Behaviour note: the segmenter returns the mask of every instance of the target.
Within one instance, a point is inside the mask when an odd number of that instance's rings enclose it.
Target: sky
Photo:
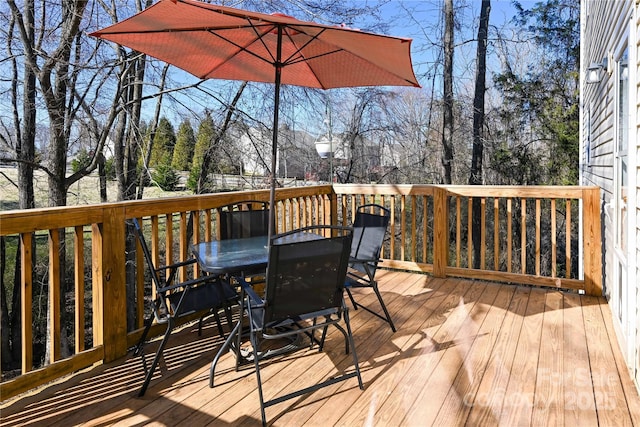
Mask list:
[[[425,75],[435,59],[433,55],[437,54],[437,49],[433,49],[433,44],[440,43],[441,34],[434,32],[441,19],[441,9],[444,0],[391,0],[383,9],[383,16],[391,25],[388,35],[413,38],[412,55],[415,72],[419,76]],[[457,73],[463,73],[469,62],[475,58],[475,44],[467,42],[476,38],[481,0],[454,0],[454,5],[464,4],[462,8],[456,11],[456,19],[459,24],[456,35],[456,51],[454,55],[454,66],[458,66]],[[517,12],[512,0],[491,0],[490,21],[490,38],[499,29],[508,33],[510,22]],[[525,0],[519,0],[525,9],[533,7],[538,1]]]

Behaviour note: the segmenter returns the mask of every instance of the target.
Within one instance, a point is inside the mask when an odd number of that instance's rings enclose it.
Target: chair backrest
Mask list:
[[[133,218],[133,223],[140,246],[142,249],[144,257],[150,272],[153,285],[160,294],[164,283],[170,282],[174,279],[172,277],[168,280],[163,280],[158,273],[161,269],[155,265],[145,238],[141,226],[136,218]],[[160,298],[160,307],[154,307],[155,311],[160,308],[163,313],[167,313],[169,309],[164,298]],[[176,271],[171,271],[172,276]],[[155,316],[160,316],[159,311]]]
[[[268,233],[269,213],[268,202],[250,200],[236,203],[225,206],[220,209],[219,223],[220,227],[220,240],[261,236],[266,236]]]
[[[282,319],[293,318],[304,314],[325,310],[340,312],[343,302],[343,289],[347,269],[352,236],[351,228],[338,226],[312,226],[275,236],[270,249],[266,285],[264,324]],[[331,237],[322,238],[330,233]]]
[[[372,278],[375,273],[380,255],[385,236],[390,220],[390,211],[381,205],[373,204],[358,206],[353,224],[353,237],[350,255],[353,259],[372,260],[368,263],[368,268]],[[351,267],[366,274],[367,272],[363,264],[355,263]]]
[[[140,246],[142,249],[145,260],[149,268],[154,285],[157,288],[161,287],[161,282],[155,265],[154,264],[151,254],[146,242],[141,226],[136,218],[133,218],[133,223]]]

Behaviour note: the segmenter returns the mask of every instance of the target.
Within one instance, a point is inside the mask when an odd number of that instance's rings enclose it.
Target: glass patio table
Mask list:
[[[193,244],[191,250],[202,270],[208,273],[212,274],[237,276],[248,270],[254,271],[262,268],[266,269],[268,261],[268,240],[267,235],[247,238],[216,240]],[[322,239],[321,235],[303,231],[280,237],[276,237],[274,241],[278,243],[295,242]]]
[[[256,237],[221,240],[215,240],[207,242],[203,242],[192,245],[192,252],[196,259],[202,270],[208,273],[222,275],[227,274],[232,275],[238,275],[247,270],[254,270],[262,267],[266,268],[268,260],[267,236],[258,236]]]

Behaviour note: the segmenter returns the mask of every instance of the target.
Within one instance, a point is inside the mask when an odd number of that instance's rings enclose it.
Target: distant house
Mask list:
[[[230,131],[236,141],[238,150],[240,154],[240,161],[241,167],[239,172],[243,175],[250,175],[265,176],[271,163],[271,135],[254,128],[249,128],[245,130],[239,128],[235,128]]]
[[[279,168],[279,172],[278,176],[290,178],[303,179],[311,172],[315,172],[320,159],[314,145],[315,137],[305,131],[292,129],[287,127],[280,128],[278,144],[280,149]]]
[[[277,165],[278,177],[304,179],[309,164],[318,164],[319,158],[314,147],[314,137],[306,132],[291,129],[283,125],[280,129],[278,136]],[[242,129],[236,127],[230,131],[237,142],[237,149],[241,165],[241,174],[246,175],[266,176],[271,165],[272,140],[273,136],[270,130],[262,130],[255,128]]]
[[[582,185],[595,185],[601,188],[601,209],[603,229],[603,257],[604,291],[611,307],[617,337],[629,369],[640,391],[640,65],[639,60],[640,38],[640,0],[582,0],[581,5],[581,113],[580,118],[581,146],[580,177]]]

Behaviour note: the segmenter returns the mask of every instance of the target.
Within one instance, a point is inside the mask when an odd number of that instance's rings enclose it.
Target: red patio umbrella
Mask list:
[[[162,0],[138,14],[104,29],[91,33],[91,35],[123,45],[174,65],[202,79],[210,78],[275,83],[271,175],[270,210],[275,212],[275,175],[278,133],[280,85],[287,84],[321,89],[364,86],[419,86],[413,71],[410,54],[410,39],[375,34],[347,28],[302,21],[280,14],[271,15],[247,11],[190,0]],[[270,222],[269,239],[273,233],[273,217]]]

